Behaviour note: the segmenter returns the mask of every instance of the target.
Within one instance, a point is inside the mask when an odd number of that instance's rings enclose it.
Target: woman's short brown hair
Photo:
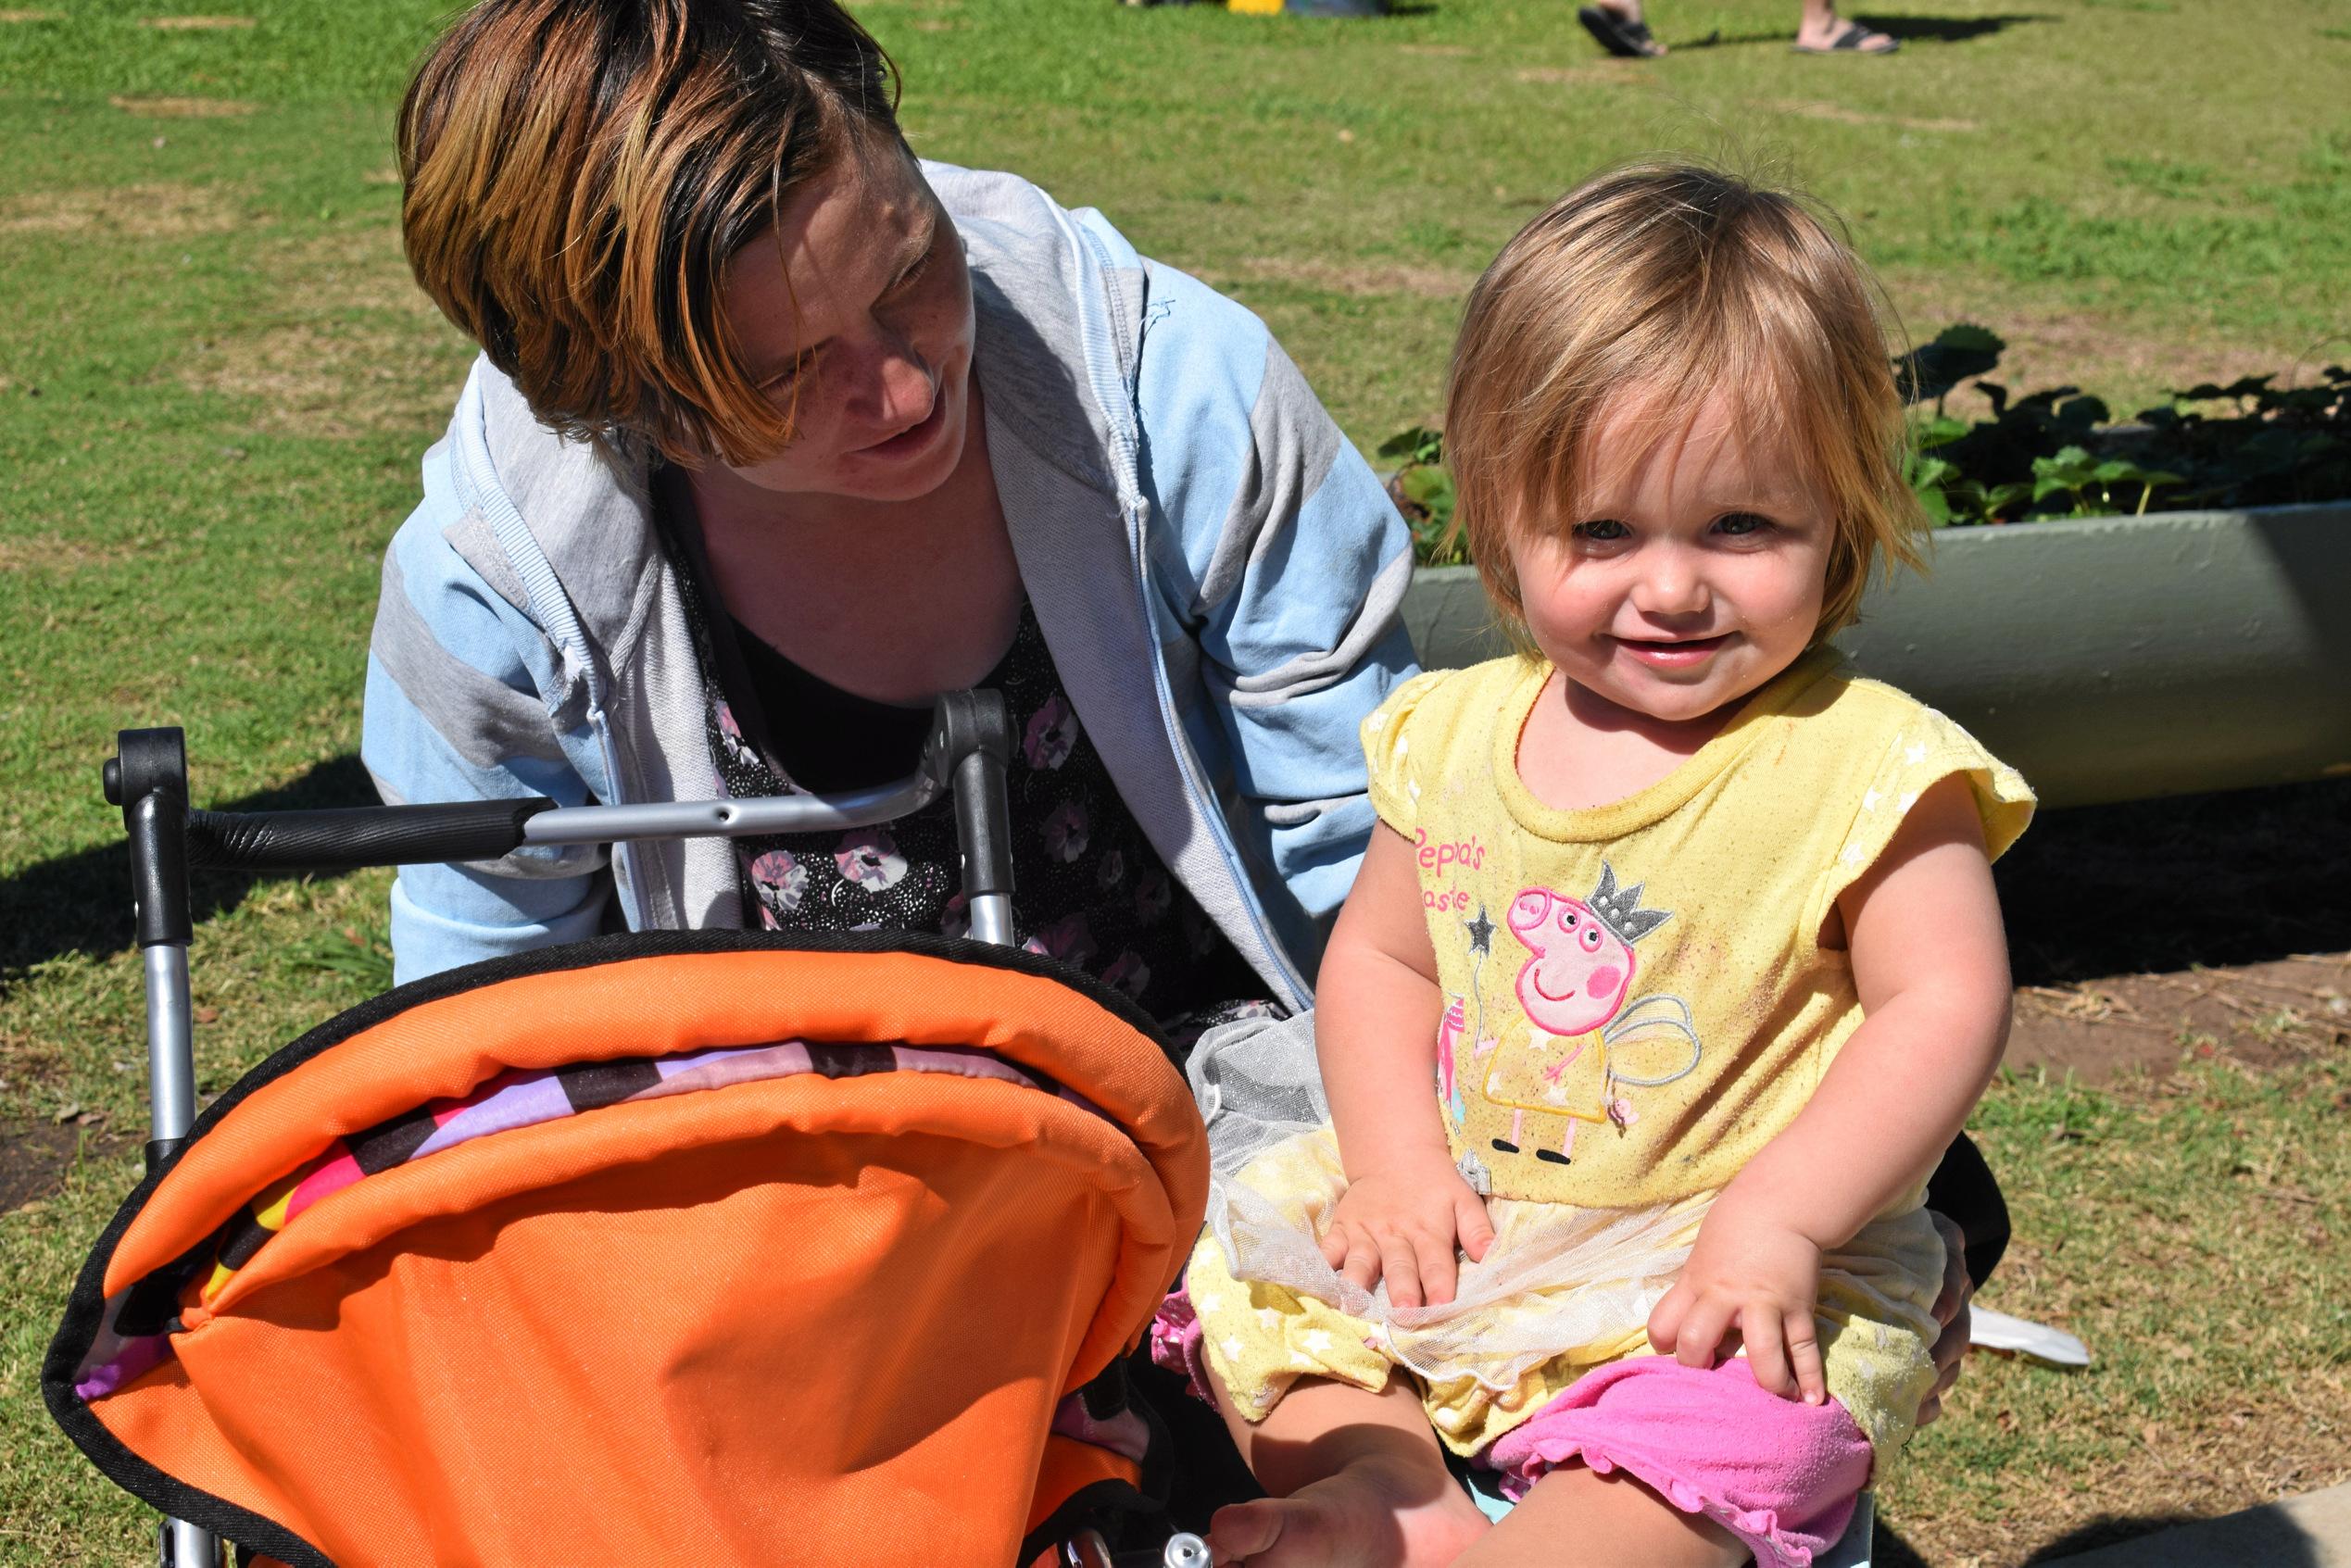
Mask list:
[[[882,49],[834,0],[482,0],[441,38],[410,83],[397,120],[406,251],[419,283],[513,382],[544,422],[573,436],[639,435],[676,460],[757,461],[789,440],[791,420],[752,383],[723,315],[723,274],[737,250],[773,225],[788,194],[854,145],[904,146],[896,122],[897,74]]]
[[[1513,530],[1568,521],[1593,459],[1590,438],[1617,397],[1637,392],[1659,438],[1682,426],[1716,390],[1733,390],[1744,437],[1783,438],[1832,504],[1835,529],[1818,637],[1850,622],[1878,558],[1918,567],[1926,520],[1905,476],[1905,421],[1867,275],[1848,245],[1797,199],[1699,166],[1640,165],[1603,173],[1571,191],[1514,237],[1473,288],[1450,367],[1445,427],[1460,520],[1490,595],[1524,643],[1523,609],[1507,545]]]

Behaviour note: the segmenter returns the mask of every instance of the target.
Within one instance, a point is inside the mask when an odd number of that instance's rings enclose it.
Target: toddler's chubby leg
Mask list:
[[[1323,1378],[1302,1379],[1255,1424],[1241,1419],[1229,1394],[1213,1376],[1221,1411],[1249,1467],[1272,1497],[1220,1510],[1213,1520],[1209,1539],[1216,1564],[1241,1563],[1265,1568],[1440,1568],[1489,1532],[1489,1523],[1447,1469],[1425,1411],[1408,1381],[1397,1377],[1377,1394]]]
[[[1638,1564],[1642,1568],[1734,1568],[1749,1560],[1749,1548],[1713,1520],[1683,1512],[1639,1482],[1619,1473],[1604,1475],[1577,1464],[1547,1472],[1502,1521],[1454,1560],[1460,1568],[1597,1568]]]

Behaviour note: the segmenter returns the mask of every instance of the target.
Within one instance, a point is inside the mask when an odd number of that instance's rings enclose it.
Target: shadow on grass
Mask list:
[[[0,998],[13,990],[31,966],[74,952],[100,957],[127,947],[131,930],[130,865],[126,843],[119,835],[109,844],[37,864],[0,881]],[[233,800],[198,802],[207,809],[238,811],[271,811],[378,804],[371,782],[355,753],[319,764],[290,784]],[[258,879],[245,873],[196,872],[190,878],[192,913],[198,923],[238,906]],[[94,776],[90,794],[99,794]]]
[[[1955,18],[1926,16],[1856,16],[1854,19],[1873,30],[1885,33],[1901,42],[1960,43],[1993,34],[2017,25],[2055,22],[2060,19],[2047,14],[2003,14],[1980,17]]]
[[[2319,1568],[2321,1560],[2317,1545],[2282,1515],[2272,1514],[2233,1524],[2223,1532],[2197,1531],[2197,1537],[2160,1549],[2150,1543],[2140,1549],[2147,1568],[2172,1568],[2226,1562],[2259,1565],[2263,1568]],[[2050,1563],[2126,1541],[2135,1541],[2176,1527],[2203,1525],[2211,1522],[2191,1515],[2153,1513],[2142,1515],[2106,1515],[2078,1526],[2035,1549],[2025,1561],[2030,1563]],[[2131,1561],[2143,1561],[2136,1552]]]
[[[2046,812],[1996,868],[2018,985],[2053,985],[2117,974],[2263,962],[2299,954],[2351,950],[2351,878],[2344,874],[2344,856],[2351,845],[2351,779],[2332,781]]]
[[[1896,17],[1858,16],[1851,19],[1901,41],[1964,42],[1998,32],[2015,25],[2057,21],[2056,16],[2040,14],[2007,14],[1976,18]],[[1794,32],[1791,30],[1741,33],[1711,32],[1703,37],[1685,41],[1667,41],[1672,52],[1687,52],[1716,47],[1792,44]]]

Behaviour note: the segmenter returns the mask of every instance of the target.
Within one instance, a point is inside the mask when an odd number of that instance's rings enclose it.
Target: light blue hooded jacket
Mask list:
[[[1412,569],[1407,532],[1374,476],[1255,316],[1181,272],[1146,260],[1094,210],[1065,210],[1016,176],[924,165],[970,253],[989,453],[1020,571],[1069,697],[1129,808],[1164,860],[1281,1001],[1305,1007],[1323,938],[1372,829],[1357,724],[1414,666],[1398,612]],[[388,547],[368,671],[362,756],[387,802],[546,796],[563,805],[713,798],[721,790],[705,734],[702,681],[674,575],[650,523],[644,463],[610,446],[561,440],[539,422],[508,380],[484,360],[471,374],[445,438],[424,457],[424,498]],[[400,980],[605,930],[742,924],[732,847],[710,839],[594,848],[530,848],[494,863],[404,868],[392,897],[392,935]]]

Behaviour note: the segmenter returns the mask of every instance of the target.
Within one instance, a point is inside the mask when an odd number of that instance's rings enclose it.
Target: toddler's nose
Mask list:
[[[1645,614],[1660,616],[1684,616],[1702,613],[1711,608],[1711,593],[1694,561],[1682,550],[1668,547],[1652,553],[1631,594],[1634,607]]]

